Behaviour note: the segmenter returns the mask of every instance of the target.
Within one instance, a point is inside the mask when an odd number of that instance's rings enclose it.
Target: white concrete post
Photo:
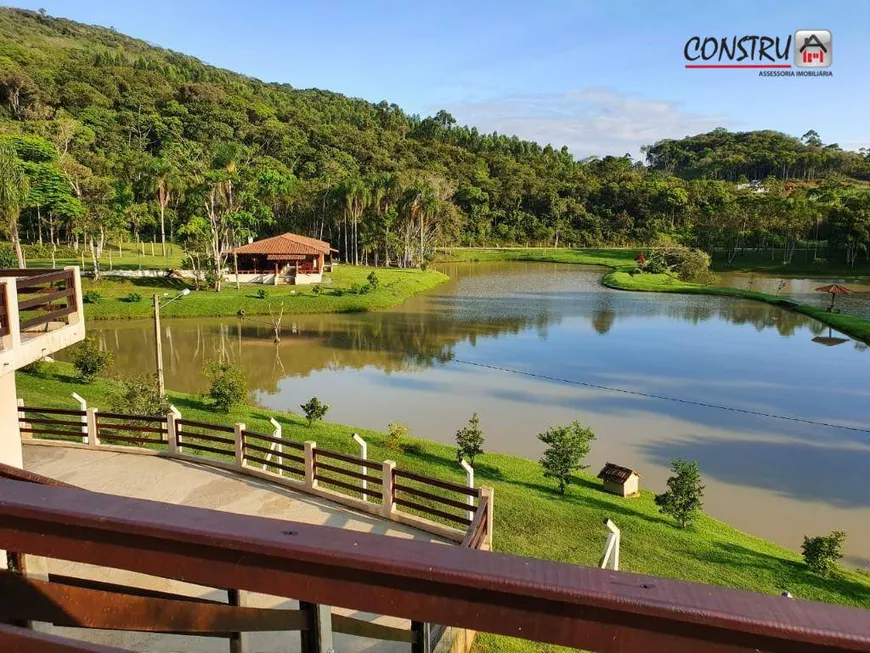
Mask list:
[[[176,422],[182,419],[182,414],[175,406],[170,404],[170,413],[173,418],[172,420],[173,430],[169,432],[171,437],[174,433],[174,438],[170,437],[172,444],[169,451],[176,453],[181,451],[182,439],[182,426]],[[167,428],[169,425],[169,419],[167,422]]]
[[[244,439],[243,432],[246,427],[244,423],[234,423],[235,458],[236,466],[240,468],[244,468]]]
[[[66,266],[64,270],[72,270],[73,274],[73,283],[75,290],[76,312],[68,316],[68,324],[84,324],[85,322],[82,290],[81,287],[81,272],[78,266]]]
[[[15,278],[8,278],[3,284],[3,292],[5,296],[6,320],[9,333],[2,338],[3,349],[9,351],[21,345],[20,334],[20,327],[18,309],[17,287]],[[12,371],[8,369],[2,369],[0,372],[4,373]],[[4,366],[8,366],[7,362]]]
[[[282,437],[282,428],[280,423],[275,418],[270,417],[269,421],[273,426],[273,430],[272,437],[280,440]],[[272,443],[269,450],[273,451],[277,448],[279,455],[279,464],[284,465],[283,452],[283,444]],[[271,461],[273,454],[269,453],[266,458],[266,461]],[[268,466],[264,463],[261,467],[265,470]]]
[[[393,474],[396,463],[390,459],[382,462],[382,513],[385,518],[390,518],[395,508],[393,501],[394,489],[394,478]]]
[[[474,468],[463,458],[460,463],[466,473],[466,484],[469,489],[474,489]],[[474,497],[469,494],[466,498],[466,502],[469,506],[469,510],[467,512],[467,520],[473,520],[474,516]]]
[[[86,415],[87,423],[88,445],[94,447],[99,446],[100,442],[99,438],[97,420],[97,415],[98,409],[94,408],[87,409],[87,417]]]
[[[352,438],[360,447],[360,457],[367,460],[367,443],[357,434],[353,432]],[[361,467],[361,473],[363,476],[367,476],[367,467],[363,464]],[[367,490],[367,479],[361,481],[363,490]],[[366,496],[364,493],[363,499],[365,502]]]
[[[607,538],[603,555],[599,567],[604,569],[609,567],[617,572],[619,568],[619,554],[621,534],[620,530],[610,519],[606,519],[604,523],[609,532]]]
[[[487,497],[487,513],[486,532],[484,541],[490,551],[492,548],[494,530],[494,488],[490,487],[481,487],[481,498]]]
[[[87,416],[85,415],[81,417],[82,424],[81,431],[83,435],[82,440],[83,444],[88,442],[88,425]],[[71,395],[80,405],[81,410],[87,412],[87,401],[77,393],[73,392]]]
[[[304,476],[306,486],[312,489],[317,488],[317,482],[315,478],[315,456],[316,442],[312,441],[304,441]]]
[[[177,452],[176,435],[175,437],[176,429],[175,421],[176,417],[174,412],[171,410],[166,413],[167,452],[171,455],[176,454]]]
[[[19,429],[22,425],[28,427],[27,423],[25,422],[26,414],[24,410],[24,400],[21,398],[17,398],[17,404],[19,409],[18,412],[18,421]],[[26,436],[21,434],[21,437],[30,437],[33,435],[27,432]]]

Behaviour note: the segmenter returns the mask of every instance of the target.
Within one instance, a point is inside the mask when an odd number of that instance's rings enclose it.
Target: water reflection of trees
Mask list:
[[[481,339],[497,338],[534,329],[542,340],[548,338],[548,328],[568,315],[588,319],[596,332],[605,335],[625,319],[642,319],[663,316],[695,324],[716,319],[736,324],[751,324],[759,331],[772,328],[786,338],[805,326],[814,336],[823,333],[825,326],[805,316],[755,302],[713,297],[633,295],[606,291],[578,289],[568,293],[531,292],[488,296],[482,291],[446,294],[406,305],[405,310],[357,314],[285,317],[281,343],[274,344],[272,327],[267,317],[217,320],[165,320],[163,326],[165,366],[169,387],[195,393],[206,387],[201,372],[205,360],[223,358],[242,364],[253,390],[277,393],[279,379],[288,376],[306,376],[319,371],[373,367],[388,373],[425,368],[451,361],[460,342],[477,345]],[[154,335],[151,323],[139,321],[89,327],[103,347],[116,353],[116,369],[125,374],[154,371]]]
[[[474,344],[481,338],[497,337],[535,328],[546,337],[545,328],[553,318],[545,314],[506,317],[477,321],[461,321],[429,314],[384,312],[336,316],[308,317],[296,320],[285,320],[280,344],[273,343],[273,329],[266,319],[177,321],[163,321],[164,363],[169,387],[183,391],[200,392],[206,387],[201,372],[205,360],[223,358],[238,363],[244,368],[251,389],[272,393],[277,391],[279,379],[288,376],[306,376],[321,370],[376,368],[388,373],[429,367],[451,361],[457,344],[464,341]],[[141,324],[92,329],[102,347],[115,352],[116,368],[121,374],[148,372],[154,369],[154,329]]]

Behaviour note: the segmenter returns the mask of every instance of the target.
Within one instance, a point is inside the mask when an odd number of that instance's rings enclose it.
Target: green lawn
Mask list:
[[[566,263],[603,265],[613,269],[601,278],[604,285],[618,290],[652,292],[666,292],[726,296],[744,298],[763,302],[807,315],[854,338],[870,343],[870,320],[844,314],[830,313],[823,309],[803,304],[794,304],[781,297],[751,290],[705,285],[683,282],[668,274],[647,274],[631,275],[630,271],[635,268],[635,257],[640,250],[626,249],[531,249],[515,248],[493,249],[460,248],[443,251],[441,258],[445,261],[540,261]],[[813,274],[822,275],[817,269]]]
[[[153,256],[150,242],[144,244],[144,254],[141,253],[141,246],[137,247],[134,243],[125,243],[119,252],[117,245],[106,246],[103,251],[103,255],[97,260],[102,271],[116,270],[157,269],[177,269],[182,266],[184,255],[181,247],[175,244],[167,243],[167,256],[163,258],[160,243],[154,243]],[[54,263],[56,267],[75,265],[82,267],[83,271],[90,271],[94,268],[89,249],[81,248],[78,256],[70,257],[56,257]],[[27,268],[53,267],[51,257],[43,258],[33,258],[27,257]],[[69,247],[65,247],[63,251],[68,251]]]
[[[160,312],[163,317],[210,317],[233,316],[241,309],[249,315],[269,314],[270,309],[277,314],[283,301],[285,314],[355,312],[386,308],[400,304],[413,295],[432,288],[447,280],[448,276],[433,270],[367,268],[360,266],[336,266],[334,272],[326,274],[320,295],[315,294],[314,286],[267,286],[256,284],[242,284],[238,291],[234,283],[227,281],[219,293],[209,290],[195,291],[183,298],[169,304]],[[167,293],[167,299],[175,296],[182,288],[191,287],[186,281],[148,278],[125,279],[105,277],[100,280],[83,279],[83,291],[95,290],[103,297],[98,303],[85,303],[85,314],[88,319],[146,318],[152,315],[152,295]],[[367,283],[367,277],[374,270],[379,280],[379,288],[365,294],[357,294],[351,291],[354,285]],[[127,301],[130,293],[139,293],[140,301]],[[257,296],[258,290],[264,290],[267,296],[264,300]]]
[[[586,565],[596,565],[606,540],[602,520],[612,518],[622,530],[621,567],[625,570],[774,594],[789,590],[795,597],[870,608],[870,578],[854,570],[838,569],[832,578],[823,578],[806,571],[798,554],[705,516],[691,529],[681,530],[657,512],[652,493],[645,490],[639,498],[627,500],[602,492],[600,482],[587,472],[576,476],[565,497],[557,495],[552,484],[543,478],[537,462],[503,454],[486,454],[479,458],[475,473],[479,484],[495,487],[495,547],[496,551]],[[451,447],[423,440],[416,441],[416,451],[401,454],[385,449],[383,434],[331,423],[318,423],[309,429],[300,415],[245,406],[228,415],[214,413],[200,397],[169,392],[171,400],[187,418],[226,424],[242,420],[249,429],[270,432],[268,418],[274,416],[283,426],[285,436],[297,441],[316,440],[320,446],[350,453],[358,453],[348,436],[358,431],[369,443],[369,457],[374,460],[393,459],[404,468],[461,482],[464,478]],[[101,379],[87,386],[71,377],[71,365],[56,362],[44,376],[17,373],[18,392],[28,405],[76,408],[69,394],[77,391],[94,406],[106,410],[118,388],[115,382]],[[557,650],[553,647],[482,634],[475,649],[481,652],[525,652]]]

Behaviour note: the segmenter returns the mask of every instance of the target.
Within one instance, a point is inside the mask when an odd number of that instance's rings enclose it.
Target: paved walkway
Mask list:
[[[256,479],[186,462],[150,456],[24,444],[24,467],[28,470],[94,491],[172,503],[328,526],[392,536],[439,542],[437,537],[410,527],[358,513],[320,498],[309,496]],[[52,632],[137,651],[211,653],[228,651],[228,641],[223,639],[55,628]],[[224,591],[117,570],[50,559],[49,572],[142,587],[224,601],[227,595]],[[299,652],[299,633],[254,633],[250,635],[252,652]],[[366,652],[408,652],[409,644],[383,642],[335,634],[335,649],[343,653]],[[409,621],[339,609],[335,613],[392,626],[408,628]],[[297,608],[296,602],[281,598],[254,594],[250,605],[257,607]]]

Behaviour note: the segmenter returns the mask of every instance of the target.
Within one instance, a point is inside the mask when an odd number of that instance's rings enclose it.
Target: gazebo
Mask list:
[[[259,283],[279,283],[308,284],[321,282],[327,255],[331,258],[331,254],[337,250],[331,248],[328,242],[292,233],[285,233],[280,235],[252,242],[233,250],[238,259],[239,278],[240,282]]]

